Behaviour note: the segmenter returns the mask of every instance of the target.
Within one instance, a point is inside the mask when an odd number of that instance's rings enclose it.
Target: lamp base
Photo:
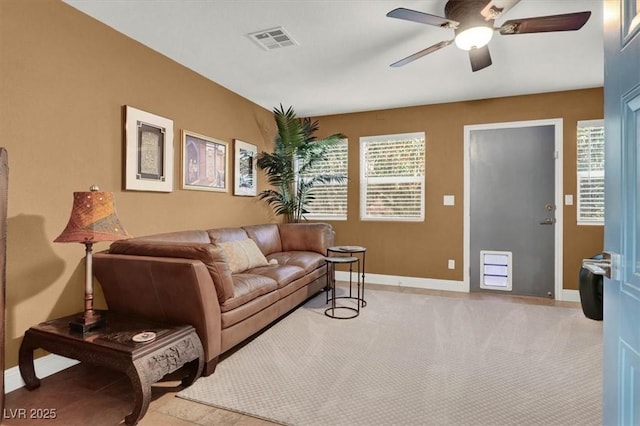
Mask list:
[[[94,329],[104,327],[106,323],[106,317],[98,313],[93,312],[92,314],[84,313],[83,315],[76,318],[69,323],[69,328],[73,331],[79,332],[84,334]]]

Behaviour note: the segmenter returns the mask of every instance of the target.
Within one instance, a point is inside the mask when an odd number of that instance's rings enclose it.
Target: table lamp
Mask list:
[[[113,193],[100,191],[97,185],[92,185],[89,192],[74,192],[74,201],[69,221],[63,232],[53,242],[75,242],[84,243],[86,250],[86,256],[84,310],[83,315],[70,323],[71,329],[84,333],[104,325],[106,319],[93,310],[92,244],[96,242],[105,241],[113,241],[131,237],[120,223],[116,213],[113,197]]]

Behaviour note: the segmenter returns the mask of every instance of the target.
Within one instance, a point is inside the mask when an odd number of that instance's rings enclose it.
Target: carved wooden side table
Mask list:
[[[133,386],[134,394],[134,410],[124,418],[127,425],[135,425],[146,414],[151,398],[151,385],[166,375],[189,363],[188,374],[181,383],[186,387],[199,377],[203,370],[204,358],[203,348],[194,328],[190,326],[179,326],[103,311],[107,321],[106,326],[83,334],[69,329],[69,324],[77,315],[48,321],[35,326],[26,331],[19,353],[19,368],[27,389],[32,390],[40,386],[40,381],[35,374],[33,359],[33,351],[38,348],[60,355],[123,372],[129,377]]]

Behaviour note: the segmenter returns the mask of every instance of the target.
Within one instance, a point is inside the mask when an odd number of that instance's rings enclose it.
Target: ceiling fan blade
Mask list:
[[[457,28],[459,22],[447,19],[442,17],[404,8],[397,8],[387,13],[386,17],[389,17],[411,21],[446,28]]]
[[[405,58],[391,64],[390,67],[399,67],[403,66],[420,58],[426,55],[441,49],[448,46],[453,43],[454,40],[449,40],[447,41],[443,41],[429,47],[413,54]]]
[[[481,13],[485,20],[493,20],[497,19],[508,11],[521,1],[519,0],[492,0],[482,9]]]
[[[471,64],[472,71],[475,72],[484,69],[492,64],[491,56],[487,45],[480,48],[472,48],[469,52],[469,56]]]
[[[579,30],[588,20],[591,14],[590,11],[581,12],[566,14],[519,19],[506,21],[499,29],[501,35],[506,35],[532,33],[563,31],[570,31]]]

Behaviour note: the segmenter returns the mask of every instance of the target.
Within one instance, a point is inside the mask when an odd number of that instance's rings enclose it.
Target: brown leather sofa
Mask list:
[[[93,255],[93,273],[101,286],[110,311],[127,313],[170,322],[193,325],[202,342],[205,353],[205,376],[213,373],[220,355],[265,327],[323,289],[326,283],[326,270],[324,256],[334,240],[334,231],[328,223],[297,223],[293,224],[266,224],[232,228],[182,231],[135,238],[113,242],[108,250]]]

